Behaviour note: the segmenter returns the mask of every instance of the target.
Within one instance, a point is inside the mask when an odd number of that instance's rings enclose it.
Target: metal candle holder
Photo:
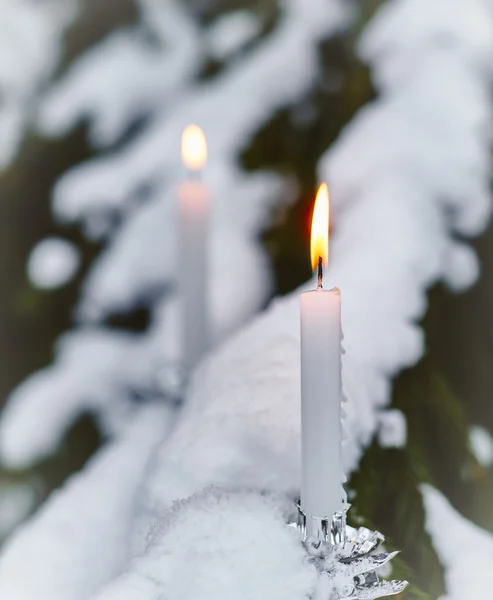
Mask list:
[[[333,545],[345,541],[346,537],[346,515],[349,505],[345,508],[335,513],[332,518],[308,515],[303,511],[299,502],[297,503],[298,517],[297,527],[301,534],[303,541],[311,540],[311,542],[318,541],[329,543]]]
[[[398,552],[375,552],[385,539],[381,533],[364,527],[354,528],[346,524],[346,515],[349,505],[334,514],[332,519],[305,514],[298,503],[298,522],[292,525],[298,529],[310,563],[316,567],[320,577],[320,585],[316,598],[327,600],[371,600],[400,593],[407,587],[408,581],[391,580],[393,581],[380,580],[376,570],[386,565]]]

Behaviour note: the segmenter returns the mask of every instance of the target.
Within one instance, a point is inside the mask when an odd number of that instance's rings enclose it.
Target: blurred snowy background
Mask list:
[[[493,338],[493,231],[491,226],[493,0],[0,0],[0,403],[0,597],[15,600],[303,599],[316,596],[315,577],[283,522],[299,487],[299,292],[309,282],[308,227],[316,182],[327,179],[333,203],[330,282],[342,288],[348,442],[345,451],[352,520],[382,530],[402,552],[392,575],[413,582],[402,598],[473,600],[484,596],[493,559]],[[193,121],[205,129],[210,159],[203,178],[213,197],[210,279],[211,318],[215,348],[194,374],[183,398],[176,395],[180,356],[177,315],[174,207],[181,177],[180,134]]]

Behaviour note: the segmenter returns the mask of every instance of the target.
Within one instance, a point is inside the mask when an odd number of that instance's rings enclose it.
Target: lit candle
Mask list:
[[[184,130],[182,138],[182,158],[188,170],[187,180],[179,187],[179,220],[178,235],[179,239],[178,258],[178,284],[181,312],[181,336],[183,365],[192,370],[207,349],[209,342],[208,311],[207,298],[209,196],[206,188],[199,178],[207,158],[207,150],[205,137],[201,129],[195,125],[190,125]]]
[[[311,239],[311,256],[313,269],[318,271],[318,288],[301,294],[301,430],[302,466],[301,508],[306,517],[306,536],[319,535],[314,518],[332,520],[334,514],[343,508],[341,456],[341,299],[339,288],[323,289],[323,267],[327,265],[329,249],[329,198],[326,184],[322,184],[318,190],[313,215]]]

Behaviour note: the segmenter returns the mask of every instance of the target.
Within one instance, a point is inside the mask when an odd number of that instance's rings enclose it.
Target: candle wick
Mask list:
[[[202,169],[199,169],[187,168],[186,174],[186,178],[190,181],[195,182],[201,182],[202,180]]]
[[[323,272],[322,261],[322,257],[319,257],[318,262],[318,284],[317,288],[320,289],[324,288],[323,287],[322,278],[323,280]]]

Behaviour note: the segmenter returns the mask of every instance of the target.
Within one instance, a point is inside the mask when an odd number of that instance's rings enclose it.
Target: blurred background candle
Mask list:
[[[188,369],[193,369],[208,347],[209,341],[208,307],[207,300],[209,195],[205,186],[202,182],[200,176],[207,159],[207,148],[204,134],[198,126],[190,125],[184,131],[182,137],[182,159],[188,170],[187,180],[179,188],[178,275],[177,277],[181,310],[180,316],[181,320],[182,356],[184,366]]]
[[[326,517],[330,520],[335,512],[342,508],[341,454],[341,301],[339,288],[324,290],[322,280],[323,268],[328,262],[329,200],[326,184],[322,184],[318,190],[313,215],[311,239],[311,256],[313,269],[318,271],[318,288],[301,294],[301,399],[302,473],[301,506],[307,517],[307,535],[310,535],[310,516]]]

